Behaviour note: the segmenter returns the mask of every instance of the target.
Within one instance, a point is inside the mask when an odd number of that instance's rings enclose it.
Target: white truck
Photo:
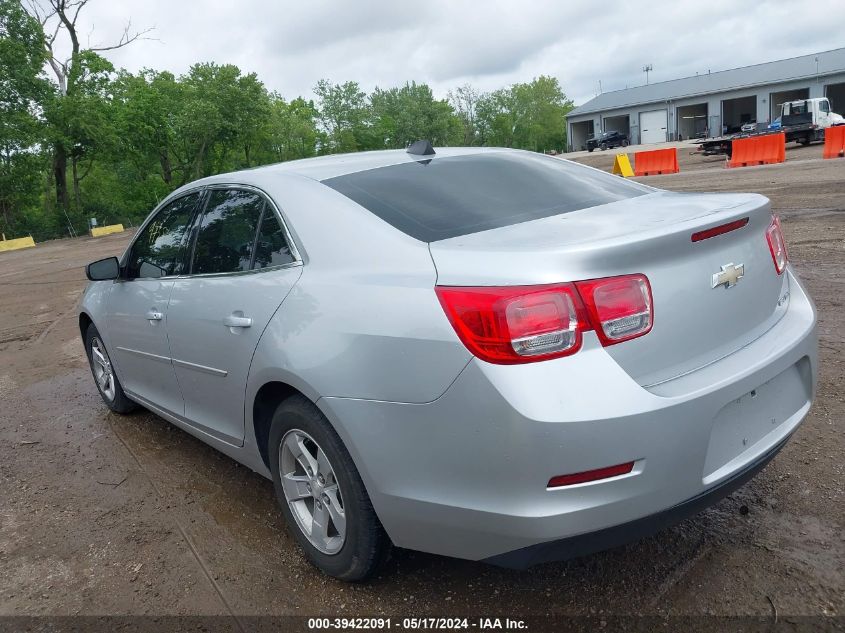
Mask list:
[[[796,142],[806,145],[814,141],[823,141],[825,128],[845,124],[845,118],[831,111],[829,100],[825,98],[808,99],[791,101],[781,104],[781,115],[764,130],[753,132],[741,133],[702,140],[699,144],[699,150],[706,155],[725,154],[731,156],[733,139],[754,137],[783,132],[786,137],[786,142]]]

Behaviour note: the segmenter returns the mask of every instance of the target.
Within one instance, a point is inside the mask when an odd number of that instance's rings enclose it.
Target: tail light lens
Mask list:
[[[778,275],[783,273],[788,262],[788,253],[780,221],[778,216],[774,215],[771,222],[766,231],[766,237],[775,268]]]
[[[591,321],[603,345],[607,346],[629,340],[643,335],[649,332],[652,326],[652,299],[650,285],[647,278],[642,274],[577,282],[576,286],[584,302]]]
[[[446,314],[459,337],[473,355],[485,361],[498,364],[512,364],[541,361],[573,354],[581,348],[583,331],[595,330],[603,345],[610,345],[646,334],[651,328],[653,319],[650,285],[644,275],[626,276],[555,285],[495,287],[459,287],[437,286],[436,293]]]
[[[437,287],[436,291],[442,306],[460,339],[475,356],[490,363],[509,364],[529,362],[569,355],[576,352],[581,346],[581,335],[586,326],[582,304],[573,284],[558,285],[495,287]]]

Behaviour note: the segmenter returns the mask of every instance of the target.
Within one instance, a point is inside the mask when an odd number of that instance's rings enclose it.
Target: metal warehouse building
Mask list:
[[[845,47],[834,50],[787,59],[603,93],[571,111],[567,119],[570,151],[584,149],[587,138],[598,132],[617,131],[628,133],[632,143],[655,143],[701,136],[714,136],[737,131],[742,124],[750,122],[770,122],[779,116],[780,104],[797,99],[828,97],[833,111],[845,116]]]

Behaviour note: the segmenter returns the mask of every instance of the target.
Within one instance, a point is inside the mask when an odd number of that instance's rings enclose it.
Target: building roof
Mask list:
[[[845,47],[833,50],[727,70],[704,74],[602,93],[584,104],[575,108],[569,113],[569,117],[638,105],[726,91],[740,88],[777,83],[845,72]]]

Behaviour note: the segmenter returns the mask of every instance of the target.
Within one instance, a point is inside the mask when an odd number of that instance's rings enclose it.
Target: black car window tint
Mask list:
[[[251,191],[236,189],[212,189],[209,193],[209,199],[201,218],[194,251],[192,274],[228,273],[250,270],[257,227],[264,202],[260,195]]]
[[[134,242],[127,265],[127,274],[128,278],[153,278],[183,274],[185,264],[185,236],[200,194],[192,193],[181,197],[165,206],[145,227]]]
[[[265,207],[256,243],[255,254],[253,269],[259,269],[287,264],[295,260],[281,225],[269,203]]]
[[[430,242],[561,214],[647,194],[651,189],[609,174],[556,158],[528,152],[486,152],[403,163],[326,179],[323,183],[351,199],[399,230],[421,241]]]

